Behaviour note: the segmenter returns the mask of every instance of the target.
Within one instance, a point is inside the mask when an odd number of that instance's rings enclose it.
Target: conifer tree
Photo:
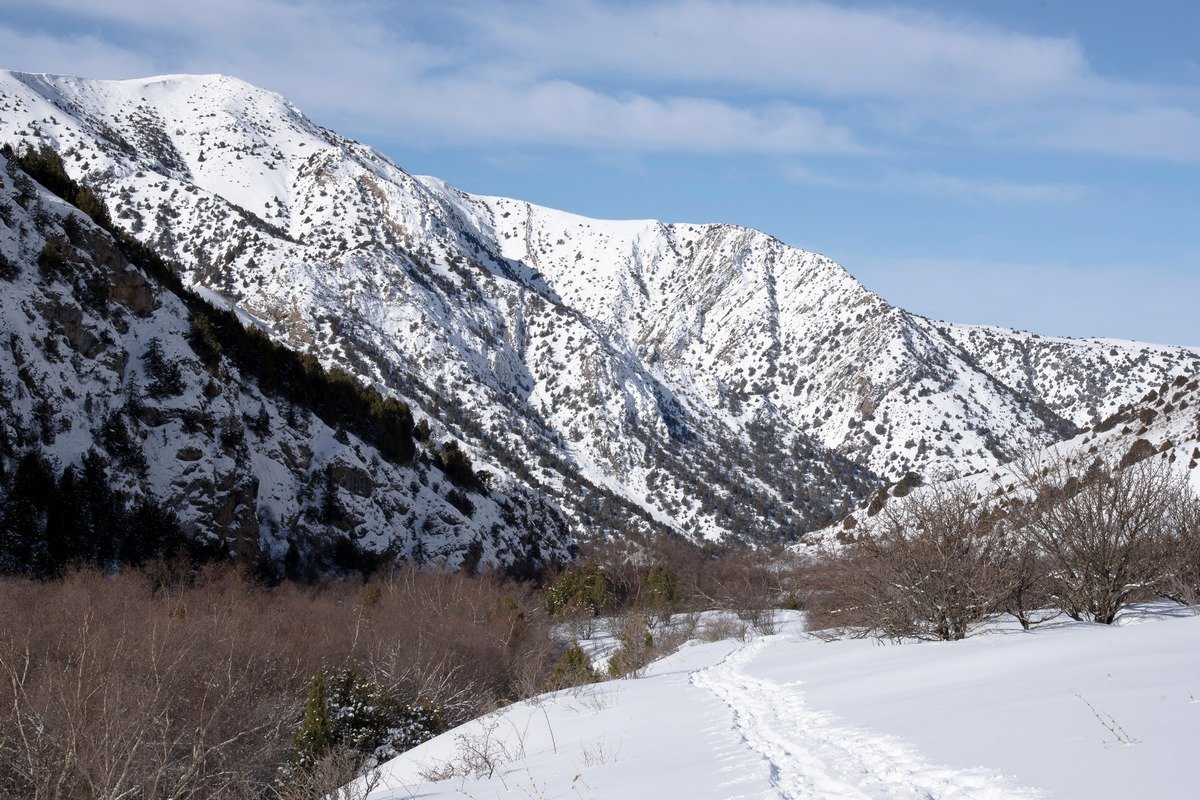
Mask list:
[[[295,735],[295,750],[297,763],[302,767],[310,767],[331,750],[337,742],[333,722],[330,713],[324,676],[317,674],[312,681],[305,707],[304,718]]]

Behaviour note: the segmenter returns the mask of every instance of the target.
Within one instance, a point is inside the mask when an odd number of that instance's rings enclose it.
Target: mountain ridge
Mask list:
[[[69,172],[100,190],[120,225],[183,265],[185,282],[215,293],[258,321],[271,335],[408,402],[441,435],[458,437],[488,469],[516,476],[561,504],[572,526],[587,535],[612,536],[670,530],[701,537],[789,542],[842,516],[881,484],[913,472],[940,479],[993,467],[1022,449],[1067,439],[1172,376],[1200,368],[1200,353],[1191,349],[1104,340],[1073,340],[933,321],[886,303],[828,257],[791,247],[763,232],[732,225],[593,220],[521,201],[463,193],[437,178],[410,175],[385,156],[309,121],[289,100],[236,79],[192,76],[111,82],[0,73],[0,140],[52,145],[63,154]]]

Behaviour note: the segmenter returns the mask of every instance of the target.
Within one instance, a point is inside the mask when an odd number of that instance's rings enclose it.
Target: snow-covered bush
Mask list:
[[[617,651],[610,656],[608,663],[608,670],[611,677],[638,677],[645,666],[656,657],[656,642],[652,631],[649,617],[641,613],[633,612],[621,618],[616,636],[620,646]]]
[[[577,643],[572,643],[563,653],[556,666],[550,680],[549,689],[554,690],[563,689],[599,681],[600,677],[592,665],[590,659]]]
[[[553,615],[566,615],[581,612],[594,616],[611,610],[619,600],[615,586],[604,570],[597,566],[586,566],[565,571],[556,578],[544,592],[544,598],[547,610]]]

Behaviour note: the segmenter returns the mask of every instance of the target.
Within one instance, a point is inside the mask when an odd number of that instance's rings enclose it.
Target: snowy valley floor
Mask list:
[[[515,705],[447,733],[385,764],[370,800],[421,798],[588,798],[688,800],[747,798],[1186,798],[1200,795],[1200,761],[1194,750],[1200,738],[1200,616],[1179,607],[1153,606],[1131,613],[1113,627],[1068,622],[1049,624],[1027,633],[1006,624],[962,642],[883,644],[868,640],[822,642],[804,634],[800,614],[788,618],[777,635],[688,646],[649,667],[644,677],[603,683]],[[471,752],[477,767],[472,776],[429,781],[431,773]]]

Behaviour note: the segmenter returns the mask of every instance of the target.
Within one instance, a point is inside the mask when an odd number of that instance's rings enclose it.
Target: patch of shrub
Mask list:
[[[0,280],[13,281],[19,277],[21,271],[19,265],[1,252],[0,253]]]
[[[546,588],[543,593],[545,605],[550,614],[559,615],[582,612],[594,616],[607,612],[615,607],[619,599],[616,589],[603,569],[590,565],[578,568],[571,568],[559,574]]]
[[[592,666],[591,661],[587,655],[577,643],[572,643],[562,655],[555,667],[548,686],[551,691],[597,682],[602,679]]]
[[[0,577],[0,792],[2,800],[36,797],[170,797],[182,800],[325,797],[370,761],[545,688],[562,653],[531,590],[495,577],[402,570],[372,580],[367,592],[359,581],[330,583],[316,589],[287,583],[266,589],[233,565],[194,567],[157,561],[141,571],[72,570],[54,582]],[[322,781],[332,764],[339,767],[337,779],[306,795],[303,787]]]
[[[1010,590],[997,518],[965,489],[949,488],[914,494],[901,503],[889,504],[864,534],[846,548],[844,554],[813,571],[814,586],[809,597],[809,618],[814,627],[851,635],[875,635],[887,638],[954,640],[965,638],[975,627],[1000,609]]]

